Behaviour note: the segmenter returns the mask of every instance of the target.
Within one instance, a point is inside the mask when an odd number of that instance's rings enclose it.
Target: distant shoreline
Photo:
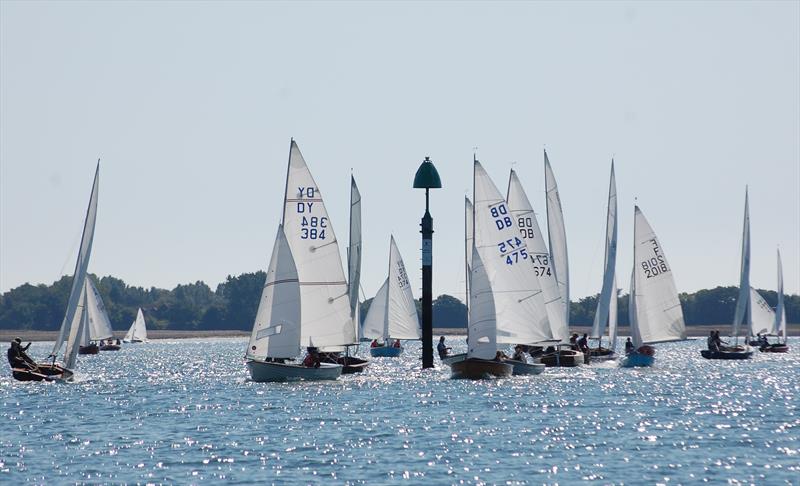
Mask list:
[[[232,330],[148,330],[148,338],[152,340],[169,339],[224,338],[245,337],[250,336],[250,331]],[[18,336],[25,342],[54,341],[57,337],[58,331],[16,330],[0,330],[0,343],[9,342]],[[724,337],[730,330],[730,324],[722,325],[692,325],[686,327],[688,337],[706,337],[710,330],[720,330]],[[433,328],[434,337],[442,335],[449,336],[461,336],[466,335],[466,328]],[[788,324],[789,337],[800,335],[800,324]],[[581,334],[590,332],[591,326],[575,326],[570,328],[571,332]],[[619,336],[628,336],[628,326],[619,327]],[[126,333],[122,331],[114,331],[114,338],[122,339]]]

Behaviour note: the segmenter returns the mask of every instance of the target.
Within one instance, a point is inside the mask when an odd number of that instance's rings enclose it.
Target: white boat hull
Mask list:
[[[506,360],[505,362],[513,366],[513,375],[517,376],[524,375],[536,375],[541,374],[545,370],[546,366],[540,363],[524,363],[520,361],[510,360]]]
[[[338,364],[326,363],[321,363],[319,368],[309,367],[293,364],[257,361],[249,360],[247,366],[252,380],[256,382],[276,382],[299,381],[303,380],[308,381],[337,380],[342,372],[342,366]]]

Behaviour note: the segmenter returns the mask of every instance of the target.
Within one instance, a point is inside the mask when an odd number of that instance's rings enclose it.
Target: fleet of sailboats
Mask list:
[[[335,380],[343,373],[362,372],[370,362],[349,353],[363,339],[374,340],[369,353],[374,357],[398,357],[403,351],[400,340],[420,340],[421,328],[409,277],[393,235],[389,241],[388,275],[362,320],[360,313],[360,283],[362,252],[361,195],[351,175],[349,240],[346,279],[337,240],[321,193],[294,139],[290,143],[282,217],[278,227],[262,293],[245,355],[247,368],[253,381]],[[473,161],[473,196],[465,198],[465,302],[468,312],[467,353],[442,358],[451,368],[452,377],[476,379],[541,373],[545,366],[577,366],[585,359],[569,340],[569,264],[563,210],[552,166],[544,151],[547,240],[540,228],[536,213],[515,170],[510,170],[507,193],[503,196],[478,159]],[[634,246],[628,308],[631,336],[620,367],[652,366],[655,362],[655,344],[686,339],[686,328],[673,274],[662,245],[638,205],[634,209]],[[79,355],[120,348],[112,343],[113,330],[100,293],[87,273],[96,223],[99,183],[98,160],[65,315],[48,362],[11,370],[15,379],[25,381],[72,380]],[[777,305],[774,310],[750,283],[750,236],[749,193],[745,193],[739,290],[731,334],[733,346],[719,346],[700,352],[706,359],[747,359],[753,356],[748,344],[757,345],[762,352],[788,352],[781,254],[777,253]],[[593,360],[616,359],[618,290],[616,270],[618,227],[617,187],[612,159],[607,204],[603,277],[591,333],[598,345],[588,351]],[[146,324],[141,307],[123,341],[130,343],[147,342]],[[763,340],[749,341],[755,336],[778,336],[778,342],[770,345]],[[511,360],[503,352],[514,344],[519,353]],[[530,351],[534,362],[528,363],[520,349]],[[62,361],[56,362],[63,348]]]

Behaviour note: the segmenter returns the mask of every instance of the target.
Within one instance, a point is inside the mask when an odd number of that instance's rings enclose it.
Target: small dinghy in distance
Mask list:
[[[717,349],[711,349],[701,350],[701,356],[706,359],[715,360],[735,360],[750,359],[753,353],[747,344],[748,340],[745,336],[743,347],[738,344],[740,330],[740,326],[744,326],[746,334],[751,334],[753,327],[753,317],[752,294],[750,284],[750,260],[751,256],[750,247],[749,197],[747,188],[746,189],[743,226],[739,292],[735,312],[731,335],[734,339],[734,345],[727,347],[721,346]]]
[[[589,335],[591,340],[597,340],[597,347],[589,349],[589,361],[604,361],[616,359],[615,351],[617,332],[617,294],[616,271],[617,236],[618,232],[617,211],[617,196],[614,167],[614,163],[612,158],[607,207],[607,218],[606,225],[604,269],[602,285],[598,301],[592,329]],[[605,349],[602,345],[602,338],[605,332],[607,327],[610,347]]]
[[[632,336],[635,351],[627,354],[618,364],[622,367],[651,367],[655,361],[655,349],[652,344],[686,340],[685,324],[681,305],[670,266],[660,242],[641,210],[636,205],[634,217],[634,257],[629,300],[629,313]]]
[[[143,343],[148,341],[147,334],[146,324],[142,309],[140,307],[137,311],[137,316],[123,339],[123,342],[128,343]]]
[[[518,236],[519,228],[512,218],[507,203],[479,162],[474,160],[474,202],[472,218],[473,238],[468,261],[470,268],[470,281],[468,343],[469,347],[466,360],[451,362],[451,378],[482,379],[489,377],[501,378],[511,376],[514,370],[513,364],[495,359],[499,354],[497,344],[532,343],[546,341],[552,337],[539,281],[527,260],[529,256],[525,241]]]
[[[413,340],[420,339],[421,332],[414,297],[403,261],[393,236],[390,236],[390,243],[388,277],[374,298],[365,318],[363,329],[363,336],[377,340],[382,339],[383,345],[370,346],[370,356],[375,357],[398,357],[403,353],[403,347],[396,345],[400,339]]]
[[[343,365],[311,360],[310,365],[285,363],[297,356],[302,348],[307,348],[311,355],[317,347],[323,350],[349,345],[358,341],[351,309],[348,285],[346,281],[336,237],[322,196],[296,143],[291,140],[282,221],[278,229],[262,294],[246,354],[248,370],[253,381],[262,382],[304,380],[333,380],[341,376]]]
[[[561,343],[557,345],[557,348],[553,351],[546,351],[538,358],[539,362],[543,364],[547,367],[576,367],[585,363],[585,357],[583,352],[571,349],[570,345]]]
[[[91,278],[87,275],[85,286],[83,304],[88,321],[81,338],[81,345],[79,349],[79,354],[98,354],[105,346],[100,346],[97,342],[112,338],[113,332],[101,297]]]
[[[52,351],[49,357],[50,362],[38,363],[32,369],[12,368],[12,376],[19,381],[68,381],[72,380],[82,337],[88,333],[88,318],[85,301],[87,271],[93,242],[97,213],[99,182],[99,167],[100,161],[98,160],[85,221],[70,293],[64,318]],[[66,345],[62,364],[56,364],[56,358],[65,342]]]
[[[785,309],[783,276],[780,252],[778,249],[777,256],[777,273],[778,277],[777,292],[777,303],[774,315],[774,323],[772,326],[772,334],[778,336],[778,342],[768,346],[760,347],[759,350],[766,353],[786,353],[789,351],[788,342],[787,325]],[[782,336],[783,342],[779,342]]]

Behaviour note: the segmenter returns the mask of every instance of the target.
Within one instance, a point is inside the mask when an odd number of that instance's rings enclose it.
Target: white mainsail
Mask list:
[[[752,307],[752,323],[749,331],[750,335],[761,334],[777,335],[778,330],[774,327],[776,322],[775,313],[760,293],[751,287],[750,290],[751,295],[750,300]]]
[[[87,277],[85,286],[86,302],[86,310],[88,317],[88,339],[92,341],[97,341],[112,338],[113,333],[110,321],[104,304],[102,298],[99,293],[91,278]]]
[[[291,358],[300,354],[301,334],[301,294],[296,266],[282,226],[279,226],[256,317],[247,350],[246,357],[250,359],[279,358]]]
[[[564,317],[567,327],[569,326],[570,303],[569,296],[569,270],[566,234],[562,208],[557,185],[546,151],[544,153],[547,221],[549,246],[552,265],[561,294]]]
[[[787,340],[787,325],[784,298],[784,290],[782,266],[780,252],[778,249],[777,254],[778,279],[777,298],[777,303],[775,313],[775,323],[774,327],[777,331],[777,334],[783,338],[784,344]]]
[[[98,160],[84,226],[73,278],[71,290],[65,315],[52,351],[50,356],[56,356],[67,337],[76,341],[70,341],[69,351],[75,348],[77,353],[78,340],[81,338],[76,327],[80,327],[81,320],[79,313],[76,320],[76,314],[84,292],[84,285],[92,247],[97,213],[99,182],[99,160]],[[65,362],[74,360],[69,360],[67,355]]]
[[[359,295],[362,251],[361,207],[361,196],[354,178],[351,176],[350,220],[349,248],[348,253],[348,293],[350,304],[351,317],[355,330],[356,338],[353,343],[358,343],[360,323]]]
[[[634,278],[632,284],[631,296],[634,298],[636,333],[637,339],[635,346],[687,339],[683,314],[672,272],[661,245],[652,228],[637,205],[636,207],[634,223]]]
[[[289,158],[283,219],[283,230],[296,266],[299,281],[301,298],[301,347],[323,347],[347,345],[356,342],[356,332],[351,313],[348,285],[344,275],[338,244],[321,194],[296,143],[292,139]]]
[[[386,281],[374,299],[366,316],[364,330],[365,337],[374,339],[383,338],[385,343],[389,339],[420,339],[420,333],[419,320],[411,287],[401,255],[392,236],[390,240],[389,275]]]
[[[617,336],[618,322],[618,288],[615,276],[613,283],[612,292],[612,298],[610,302],[609,309],[608,332],[610,343],[609,347],[612,351],[615,349]]]
[[[746,189],[743,230],[739,293],[736,306],[734,320],[732,328],[732,336],[739,338],[740,326],[744,325],[749,332],[752,325],[752,306],[750,288],[750,228],[748,190]]]
[[[142,309],[138,308],[137,315],[134,321],[130,327],[124,338],[124,342],[142,342],[147,341],[147,335],[146,324]]]
[[[615,280],[617,243],[617,194],[613,159],[612,161],[608,195],[604,266],[603,280],[600,294],[598,298],[596,312],[590,336],[594,338],[601,338],[607,326],[609,327],[609,335],[613,334],[610,327],[616,327],[616,323],[610,323],[610,309],[613,301],[617,300]]]
[[[494,350],[490,355],[491,345],[483,346],[484,342],[506,344],[518,343],[526,344],[544,341],[552,338],[540,284],[538,279],[526,261],[529,257],[526,241],[519,237],[519,228],[513,220],[506,201],[480,163],[476,160],[474,164],[473,226],[474,230],[470,299],[470,338],[468,356],[489,359],[494,357]]]
[[[543,235],[540,230],[534,210],[515,171],[512,169],[510,173],[507,195],[508,208],[519,229],[519,233],[525,241],[527,246],[529,259],[532,266],[532,270],[538,278],[543,294],[547,317],[553,338],[568,343],[569,335],[569,330],[566,322],[561,295],[555,275],[551,267],[551,259]]]

